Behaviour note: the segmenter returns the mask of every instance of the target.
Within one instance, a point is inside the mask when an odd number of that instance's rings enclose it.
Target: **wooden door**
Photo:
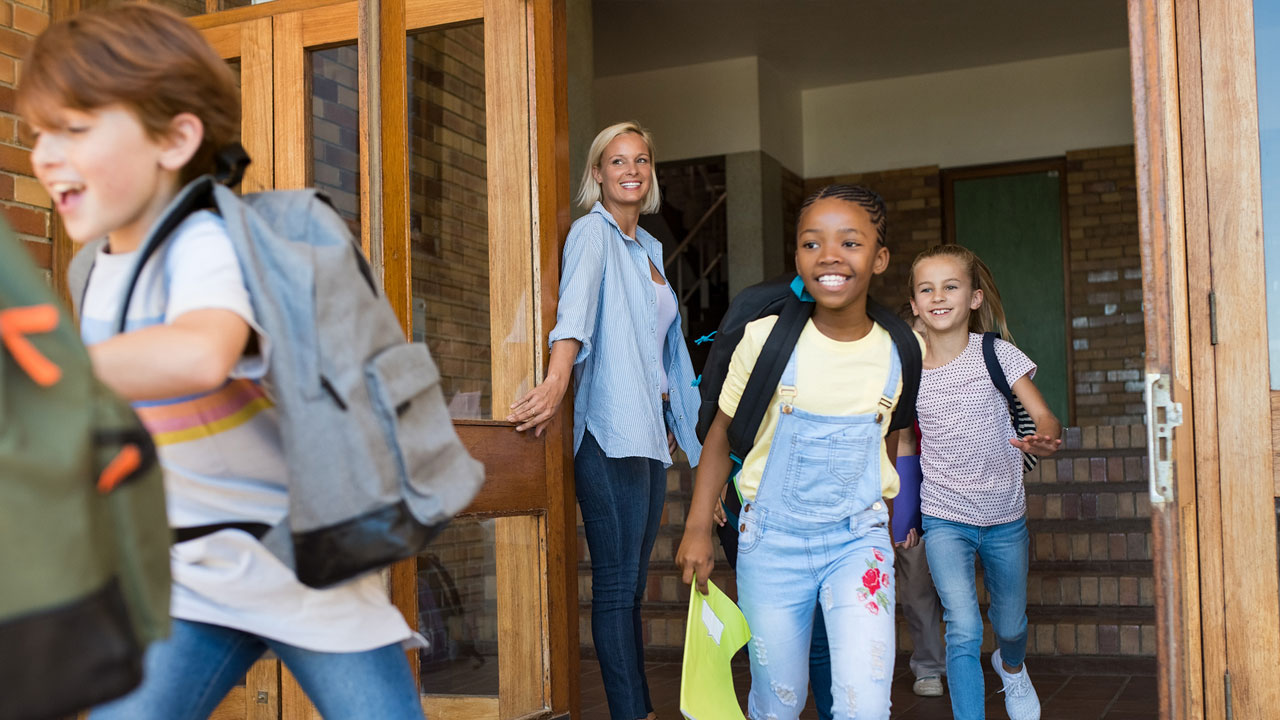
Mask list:
[[[1272,717],[1280,701],[1280,690],[1272,678],[1280,660],[1280,597],[1278,593],[1274,465],[1268,370],[1268,313],[1280,312],[1266,295],[1258,107],[1253,0],[1131,0],[1129,5],[1147,330],[1148,428],[1158,606],[1161,716],[1175,718]]]

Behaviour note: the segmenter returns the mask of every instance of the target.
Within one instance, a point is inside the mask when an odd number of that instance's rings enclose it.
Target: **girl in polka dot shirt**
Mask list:
[[[995,340],[996,355],[1013,392],[1035,421],[1036,433],[1020,438],[1015,435],[1006,399],[993,384],[983,359],[982,332],[999,331],[1004,338],[1010,338],[998,292],[984,263],[970,251],[956,244],[936,246],[915,258],[910,276],[913,312],[924,321],[927,344],[917,406],[921,437],[921,507],[927,559],[946,613],[947,679],[956,720],[984,719],[984,683],[980,657],[983,630],[975,579],[975,556],[981,558],[984,582],[990,597],[990,617],[998,646],[991,663],[1003,681],[1010,720],[1039,720],[1041,707],[1024,664],[1027,632],[1026,601],[1028,550],[1021,452],[1047,457],[1059,448],[1061,427],[1032,380],[1037,366],[1007,340]]]

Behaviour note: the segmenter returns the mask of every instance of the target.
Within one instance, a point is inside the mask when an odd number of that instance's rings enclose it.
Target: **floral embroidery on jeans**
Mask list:
[[[884,591],[891,585],[891,577],[881,569],[881,565],[885,560],[885,555],[879,549],[872,549],[874,559],[866,560],[868,569],[862,577],[862,587],[857,589],[857,597],[859,601],[864,603],[868,611],[874,615],[878,615],[882,611],[890,612],[892,608],[888,597]]]

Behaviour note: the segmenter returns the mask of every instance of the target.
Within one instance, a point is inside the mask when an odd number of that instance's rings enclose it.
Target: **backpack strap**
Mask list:
[[[116,333],[123,333],[126,328],[129,305],[134,291],[147,262],[185,220],[196,211],[214,206],[212,192],[215,182],[214,177],[206,175],[200,177],[188,184],[170,204],[157,224],[148,235],[144,242],[126,285],[116,324]]]
[[[982,346],[984,361],[987,370],[993,384],[996,388],[1005,398],[1008,404],[1012,407],[1015,401],[1015,397],[1012,392],[996,354],[995,347],[995,341],[1000,335],[995,332],[983,332]]]
[[[99,249],[107,243],[106,239],[98,239],[85,244],[73,257],[67,269],[67,281],[68,293],[72,302],[74,313],[79,319],[87,287],[89,278],[95,263]]]
[[[745,387],[736,412],[728,430],[731,456],[740,464],[755,443],[755,438],[792,351],[813,310],[814,304],[796,299],[785,304],[760,353]]]

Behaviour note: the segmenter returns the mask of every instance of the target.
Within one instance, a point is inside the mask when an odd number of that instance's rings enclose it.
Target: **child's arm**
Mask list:
[[[250,336],[250,326],[240,315],[225,309],[203,309],[186,312],[169,323],[118,335],[90,347],[89,351],[96,375],[115,392],[130,401],[156,400],[203,393],[216,389],[224,383],[243,354]]]
[[[1013,384],[1011,389],[1031,417],[1036,427],[1036,433],[1022,438],[1012,438],[1009,442],[1019,449],[1034,455],[1043,456],[1052,455],[1061,445],[1061,425],[1050,409],[1029,375],[1024,375]]]
[[[706,583],[714,566],[714,551],[711,540],[711,533],[714,508],[719,499],[721,489],[726,482],[732,469],[727,431],[732,419],[722,411],[718,410],[703,445],[701,459],[696,469],[695,485],[682,540],[676,556],[676,562],[683,570],[683,582],[690,584],[696,576],[698,591],[705,595],[707,591]]]

